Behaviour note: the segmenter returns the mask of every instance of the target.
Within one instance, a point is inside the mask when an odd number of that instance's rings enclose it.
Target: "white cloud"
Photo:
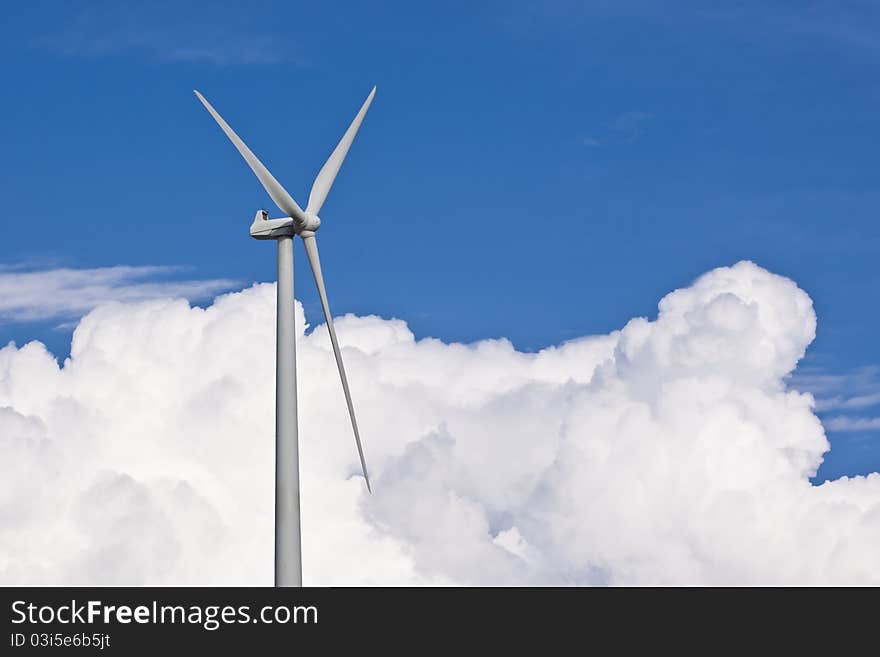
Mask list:
[[[63,17],[61,28],[37,36],[33,41],[36,46],[65,56],[94,57],[133,55],[164,63],[199,63],[219,66],[289,64],[304,66],[308,63],[294,51],[296,47],[284,34],[275,33],[272,27],[259,23],[259,13],[243,11],[233,6],[214,6],[210,12],[195,10],[194,15],[188,15],[178,2],[153,2],[149,6],[127,5],[112,2],[101,5],[92,4]]]
[[[827,425],[830,430],[847,432],[852,431],[867,431],[880,430],[880,417],[861,417],[838,416],[830,418],[827,422]]]
[[[598,133],[585,136],[580,140],[583,145],[589,147],[597,147],[617,143],[631,144],[637,141],[643,133],[645,124],[655,118],[652,113],[640,111],[627,111],[608,121]]]
[[[831,399],[817,400],[817,409],[821,411],[827,410],[844,409],[861,409],[880,405],[880,393],[865,394],[857,395],[847,398],[836,397]]]
[[[790,380],[797,389],[811,391],[816,397],[815,410],[821,413],[833,412],[837,413],[826,420],[825,425],[830,431],[873,431],[880,430],[880,418],[851,414],[855,412],[863,412],[880,405],[880,369],[874,366],[860,368],[841,374],[829,374],[824,372],[807,371],[793,375]]]
[[[15,268],[0,269],[0,319],[16,321],[30,321],[79,317],[101,304],[113,301],[138,302],[150,299],[183,297],[190,299],[209,298],[219,292],[231,288],[237,282],[226,279],[188,280],[156,280],[180,270],[173,267],[141,266],[116,266],[90,269],[61,268],[39,271],[25,271]]]
[[[880,474],[812,485],[809,481],[829,447],[809,396],[786,388],[785,380],[815,335],[815,317],[809,297],[790,281],[745,262],[709,273],[661,300],[658,320],[633,319],[620,332],[576,340],[532,354],[518,352],[504,339],[465,345],[415,339],[403,321],[347,316],[337,322],[371,470],[375,475],[374,496],[365,492],[324,326],[308,333],[298,305],[305,582],[309,584],[439,583],[508,584],[880,583]],[[0,583],[271,583],[272,553],[274,286],[259,285],[218,299],[206,310],[168,300],[97,308],[75,330],[70,359],[61,365],[38,343],[0,349]]]

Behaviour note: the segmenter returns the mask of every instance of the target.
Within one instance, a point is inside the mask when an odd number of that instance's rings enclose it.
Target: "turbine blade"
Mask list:
[[[282,212],[300,221],[305,221],[305,214],[295,201],[277,180],[273,176],[212,106],[198,91],[194,90],[195,94],[235,146],[260,181],[266,191]]]
[[[344,135],[318,174],[313,184],[308,201],[306,212],[318,214],[334,181],[376,92],[375,85]]]
[[[328,302],[323,279],[317,246],[314,235],[303,236],[303,242],[316,283],[328,329],[346,400],[360,460],[368,491],[371,492],[371,486],[368,474],[350,392]]]

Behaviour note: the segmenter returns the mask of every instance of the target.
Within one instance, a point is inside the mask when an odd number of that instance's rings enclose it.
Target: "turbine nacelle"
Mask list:
[[[292,217],[286,217],[270,219],[267,210],[259,209],[255,215],[250,228],[250,235],[254,238],[260,240],[270,240],[292,236],[296,234],[314,234],[322,224],[320,219],[315,213],[305,213],[303,220],[298,220]]]
[[[274,219],[269,219],[269,215],[267,211],[262,209],[257,211],[250,229],[250,235],[254,238],[260,240],[271,240],[286,236],[291,236],[295,234],[294,221],[292,217],[286,217]]]

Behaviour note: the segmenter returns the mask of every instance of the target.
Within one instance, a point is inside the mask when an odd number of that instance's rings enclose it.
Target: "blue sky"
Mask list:
[[[33,2],[6,9],[2,27],[0,133],[5,153],[0,189],[7,229],[0,247],[2,270],[159,266],[150,274],[162,282],[227,279],[239,284],[274,279],[274,249],[246,237],[255,210],[271,203],[191,92],[196,87],[207,96],[302,205],[316,172],[373,84],[379,85],[376,100],[322,212],[322,257],[334,311],[405,318],[417,335],[466,341],[506,335],[519,349],[534,349],[585,334],[609,332],[636,315],[654,316],[659,298],[713,267],[748,259],[794,280],[812,296],[819,319],[818,335],[797,376],[827,402],[820,409],[834,447],[818,478],[880,470],[880,346],[876,340],[880,281],[880,171],[876,156],[880,95],[880,10],[865,2],[712,3],[589,2],[387,3],[382,4],[249,2],[246,6]],[[63,355],[70,335],[61,320],[32,317],[0,324],[0,343],[38,338]],[[321,314],[304,258],[297,258],[298,294],[314,324]]]

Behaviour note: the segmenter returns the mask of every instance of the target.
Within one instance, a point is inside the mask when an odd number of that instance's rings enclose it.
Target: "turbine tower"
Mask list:
[[[275,240],[277,244],[276,372],[275,548],[275,585],[279,587],[302,586],[299,470],[294,317],[293,239],[297,234],[301,238],[315,279],[346,401],[367,489],[372,492],[348,383],[330,311],[322,273],[315,234],[322,222],[318,215],[375,94],[374,87],[340,141],[315,178],[305,212],[295,201],[204,97],[196,90],[196,95],[235,146],[257,177],[273,201],[286,216],[271,220],[265,210],[258,211],[250,228],[251,236],[259,240]]]

